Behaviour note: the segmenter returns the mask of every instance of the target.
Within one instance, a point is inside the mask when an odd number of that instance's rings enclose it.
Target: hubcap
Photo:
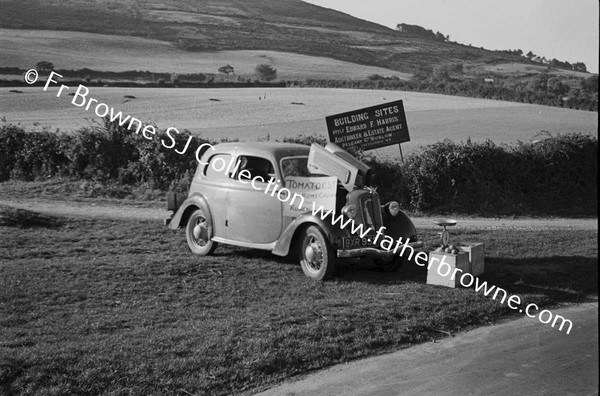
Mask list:
[[[309,236],[306,247],[304,250],[304,256],[306,264],[308,269],[314,272],[318,272],[321,268],[323,260],[323,251],[321,246],[317,238],[313,236]]]
[[[196,243],[201,246],[207,245],[208,233],[206,222],[205,218],[200,217],[196,219],[196,223],[192,231],[192,234]]]
[[[305,256],[308,261],[313,261],[315,257],[315,253],[313,248],[310,245],[306,247],[305,252]]]

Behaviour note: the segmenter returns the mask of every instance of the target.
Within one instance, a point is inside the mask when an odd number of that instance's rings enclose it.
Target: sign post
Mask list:
[[[410,140],[402,99],[394,102],[330,116],[326,117],[330,143],[331,142],[345,149],[357,149],[368,150],[398,144],[400,149],[401,160],[402,156],[401,144]]]

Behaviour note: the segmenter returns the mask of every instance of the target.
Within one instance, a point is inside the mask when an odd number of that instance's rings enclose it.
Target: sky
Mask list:
[[[307,2],[346,13],[359,18],[393,28],[400,23],[414,24],[451,36],[449,40],[494,50],[522,49],[526,53],[531,51],[550,60],[554,58],[572,63],[584,62],[590,72],[598,73],[599,41],[599,0],[304,0]]]

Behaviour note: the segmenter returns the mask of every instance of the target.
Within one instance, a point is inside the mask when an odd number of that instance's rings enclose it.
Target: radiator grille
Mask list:
[[[362,174],[360,173],[359,172],[356,176],[355,185],[359,188],[363,188],[364,184],[364,179]]]

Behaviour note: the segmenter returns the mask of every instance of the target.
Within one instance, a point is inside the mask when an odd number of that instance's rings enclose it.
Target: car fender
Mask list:
[[[393,216],[385,211],[387,210],[382,210],[383,220],[385,228],[385,235],[391,236],[394,240],[398,240],[401,237],[403,242],[408,238],[415,238],[417,235],[416,229],[413,223],[407,215],[401,210],[396,216]]]
[[[308,212],[299,216],[290,223],[278,239],[272,253],[279,256],[286,256],[289,252],[293,242],[294,243],[299,231],[310,225],[317,225],[325,234],[334,247],[338,245],[341,238],[349,235],[349,231],[340,229],[339,226],[331,224],[327,217],[324,221],[321,217]]]
[[[207,221],[212,221],[212,214],[211,214],[207,199],[200,193],[194,193],[187,198],[181,205],[175,213],[172,218],[168,226],[169,228],[174,230],[184,226],[192,212],[197,208],[202,209],[205,213]]]

